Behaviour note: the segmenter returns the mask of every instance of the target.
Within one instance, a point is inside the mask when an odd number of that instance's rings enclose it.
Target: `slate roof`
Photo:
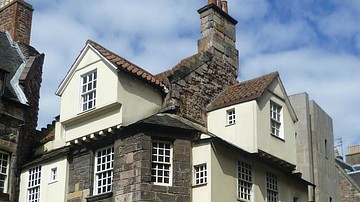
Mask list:
[[[19,54],[16,46],[13,46],[10,42],[5,32],[0,32],[0,70],[6,73],[7,74],[5,87],[4,92],[4,96],[12,100],[19,101],[13,88],[10,83],[11,78],[12,78],[20,66],[23,62],[23,60]]]
[[[207,110],[212,111],[221,108],[241,103],[252,100],[256,100],[261,97],[273,81],[273,80],[279,76],[279,72],[272,72],[274,73],[267,74],[260,77],[245,81],[228,87],[222,92],[208,105]]]
[[[105,58],[109,61],[115,66],[119,69],[129,73],[157,87],[158,87],[162,88],[166,86],[156,77],[155,76],[136,65],[117,55],[105,48],[99,44],[89,39],[86,43],[90,45],[95,49]]]
[[[182,129],[196,131],[206,132],[206,129],[203,127],[186,119],[174,114],[160,113],[151,116],[142,120],[139,121],[135,124],[146,124],[154,126],[160,126],[173,128],[178,129]]]

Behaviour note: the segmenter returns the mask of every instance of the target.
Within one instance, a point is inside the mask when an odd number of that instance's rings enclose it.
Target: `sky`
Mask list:
[[[238,21],[236,46],[240,54],[239,74],[238,79],[242,81],[275,71],[279,72],[282,81],[289,95],[305,92],[333,118],[335,145],[341,143],[337,138],[342,138],[344,154],[349,145],[360,145],[360,27],[358,21],[360,17],[360,0],[354,0],[290,0],[285,2],[281,0],[228,0],[229,14]],[[88,39],[94,40],[110,50],[154,74],[161,72],[172,67],[185,58],[197,53],[197,41],[200,36],[200,20],[197,10],[207,4],[207,0],[109,0],[105,1],[85,0],[26,0],[34,7],[31,43],[38,51],[45,54],[40,104],[40,114],[38,128],[45,127],[59,114],[60,98],[55,95],[55,91],[77,57]]]

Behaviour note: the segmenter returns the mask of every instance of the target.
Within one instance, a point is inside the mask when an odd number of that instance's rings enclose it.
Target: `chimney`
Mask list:
[[[355,145],[357,146],[349,146],[348,149],[346,157],[346,162],[350,164],[351,165],[353,165],[360,164],[360,145]]]
[[[31,5],[22,0],[3,0],[0,6],[0,31],[7,31],[15,42],[22,42],[29,45],[30,43],[31,26],[32,22],[32,17],[33,9]]]
[[[221,0],[208,0],[208,3],[209,4],[198,10],[201,20],[201,37],[198,41],[198,52],[203,52],[208,51],[222,58],[226,58],[229,63],[233,66],[237,68],[238,66],[238,51],[235,46],[236,38],[236,27],[237,21],[228,14],[228,6],[227,1]]]

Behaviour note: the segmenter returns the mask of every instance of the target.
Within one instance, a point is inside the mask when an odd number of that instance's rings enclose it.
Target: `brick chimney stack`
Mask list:
[[[236,27],[237,21],[228,14],[228,8],[227,1],[221,0],[208,0],[208,3],[209,4],[198,10],[201,20],[201,37],[198,41],[198,52],[208,51],[216,55],[225,59],[233,66],[237,68],[239,62],[238,55],[238,51],[235,46],[236,38]]]
[[[32,22],[32,17],[33,9],[31,5],[22,0],[3,0],[0,6],[0,31],[8,31],[13,40],[17,42],[21,42],[25,43],[29,45],[30,43],[31,26]]]

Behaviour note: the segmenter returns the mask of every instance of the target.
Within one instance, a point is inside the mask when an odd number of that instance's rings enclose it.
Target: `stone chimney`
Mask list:
[[[31,5],[22,0],[3,0],[0,6],[0,31],[7,31],[15,42],[21,42],[25,43],[29,45],[30,43],[31,26],[32,22],[32,17],[33,9]]]
[[[201,37],[198,41],[198,52],[208,51],[216,55],[228,60],[230,64],[237,68],[239,63],[238,55],[238,51],[235,46],[236,38],[236,27],[237,21],[228,14],[228,8],[227,1],[221,0],[208,0],[208,3],[209,4],[198,10],[201,20]]]
[[[346,162],[350,164],[351,165],[353,165],[360,164],[360,145],[355,145],[357,146],[352,146],[348,147],[348,149],[346,157]]]

